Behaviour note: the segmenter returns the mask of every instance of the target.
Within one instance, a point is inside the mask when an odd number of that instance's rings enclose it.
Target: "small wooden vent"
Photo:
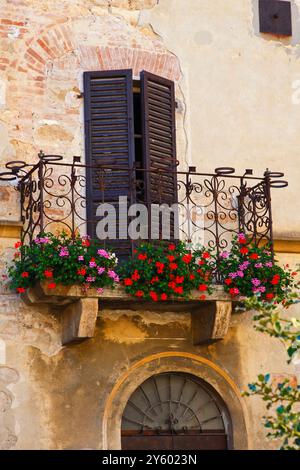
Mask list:
[[[292,36],[292,24],[291,5],[291,1],[275,0],[259,0],[259,9],[260,31],[262,33],[268,33],[276,35],[285,36]]]

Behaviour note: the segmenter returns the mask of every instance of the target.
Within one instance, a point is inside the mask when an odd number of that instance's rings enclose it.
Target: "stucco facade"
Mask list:
[[[297,101],[297,83],[300,79],[299,43],[300,33],[299,18],[300,0],[292,0],[293,36],[288,39],[259,34],[257,0],[106,0],[80,0],[75,3],[68,0],[0,0],[0,164],[2,169],[9,160],[22,160],[35,164],[40,148],[49,154],[62,154],[69,162],[74,155],[84,155],[83,103],[79,93],[83,90],[82,74],[86,71],[132,68],[135,78],[144,69],[174,81],[176,92],[177,157],[183,170],[192,164],[200,171],[212,171],[215,167],[234,166],[240,174],[246,168],[253,168],[256,174],[262,174],[266,168],[284,172],[290,187],[273,192],[274,237],[280,261],[296,267],[300,261],[300,202],[298,196],[299,166],[300,105]],[[152,374],[169,371],[187,372],[205,380],[223,397],[231,416],[233,429],[233,447],[239,449],[266,449],[278,447],[278,443],[267,441],[261,421],[266,409],[260,400],[241,397],[241,393],[260,372],[295,374],[294,365],[287,366],[284,345],[253,330],[252,312],[233,314],[228,334],[224,339],[209,345],[193,346],[192,339],[191,314],[190,310],[160,312],[149,306],[143,309],[131,307],[109,308],[100,304],[95,337],[82,343],[61,346],[61,315],[48,305],[27,305],[16,295],[0,287],[0,449],[121,449],[121,419],[127,401],[135,389]],[[20,238],[19,197],[13,186],[0,182],[0,262],[1,274],[14,251],[14,243]],[[300,315],[295,306],[290,314]]]

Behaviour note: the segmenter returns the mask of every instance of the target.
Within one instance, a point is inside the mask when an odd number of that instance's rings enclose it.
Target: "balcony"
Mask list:
[[[72,163],[64,162],[60,155],[45,155],[40,151],[38,163],[30,165],[20,161],[9,162],[4,172],[0,173],[0,181],[15,181],[15,188],[20,193],[22,230],[21,237],[23,243],[29,244],[42,232],[51,232],[55,234],[64,230],[73,237],[87,234],[97,239],[102,247],[113,249],[121,259],[130,256],[139,240],[128,236],[127,227],[134,218],[129,208],[135,203],[147,208],[147,228],[143,227],[143,237],[155,241],[159,239],[180,239],[197,244],[204,244],[220,252],[229,248],[233,236],[241,232],[246,233],[254,244],[273,243],[272,230],[271,189],[286,187],[288,183],[282,179],[283,173],[266,171],[263,177],[255,177],[249,168],[239,177],[233,168],[217,168],[212,174],[198,173],[193,166],[187,171],[166,172],[163,168],[146,170],[137,165],[132,168],[117,166],[89,166],[82,164],[79,157],[74,157]],[[134,302],[120,289],[100,296],[92,290],[84,296],[75,286],[71,288],[58,288],[50,293],[42,284],[26,293],[24,300],[32,304],[44,302],[58,306],[63,311],[63,343],[93,336],[94,329],[99,308],[98,302],[100,297],[100,305],[109,305],[112,310],[116,308],[135,309]],[[172,302],[172,309],[190,311],[193,325],[192,330],[194,344],[224,337],[229,326],[232,301],[220,288],[215,295],[199,305],[196,295],[188,302]],[[97,224],[105,217],[96,210],[103,203],[112,205],[116,210],[117,231],[112,238],[98,239]],[[164,236],[165,223],[159,214],[152,218],[154,207],[162,204],[174,205],[175,209],[169,215],[169,238]],[[221,276],[217,269],[214,275],[215,284],[219,284]],[[153,239],[153,224],[156,219],[158,229]],[[121,206],[118,199],[121,194],[123,199]],[[177,186],[177,194],[171,190]],[[161,310],[164,306],[156,306]]]
[[[73,163],[64,163],[62,157],[57,155],[44,155],[41,151],[38,163],[30,165],[20,161],[14,161],[6,164],[7,171],[0,173],[0,181],[17,181],[16,189],[20,192],[21,202],[22,242],[29,243],[41,232],[56,232],[64,230],[73,236],[88,234],[95,238],[97,224],[101,218],[96,213],[92,206],[96,204],[109,203],[115,206],[119,203],[113,191],[117,185],[123,188],[123,195],[127,200],[127,204],[118,215],[120,225],[125,219],[128,224],[133,217],[126,214],[131,203],[144,204],[150,213],[152,204],[177,204],[178,218],[178,229],[169,234],[171,239],[177,238],[196,243],[204,243],[220,252],[229,246],[233,235],[242,232],[248,235],[253,243],[272,242],[271,188],[287,187],[287,182],[281,179],[285,174],[266,170],[263,177],[254,177],[248,168],[242,176],[237,176],[233,168],[218,168],[212,173],[198,173],[195,167],[190,167],[188,172],[174,171],[178,191],[171,200],[168,191],[168,178],[171,174],[162,169],[146,170],[136,167],[131,168],[114,166],[88,166],[80,163],[80,157],[73,157]],[[93,195],[87,182],[87,171],[93,174],[98,184],[95,198],[92,202]],[[104,239],[99,241],[103,246],[110,247],[115,244],[116,240]],[[144,182],[146,173],[149,177],[153,189],[146,191]],[[129,238],[127,242],[131,252],[138,241]],[[123,243],[124,237],[117,237],[119,245]],[[160,226],[159,235],[155,239],[164,237]],[[151,241],[151,223],[149,219],[149,237]]]

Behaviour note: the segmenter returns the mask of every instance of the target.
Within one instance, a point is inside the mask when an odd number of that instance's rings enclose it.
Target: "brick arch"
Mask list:
[[[180,69],[178,59],[172,54],[167,52],[148,50],[137,48],[121,47],[115,46],[111,47],[91,46],[79,46],[78,51],[78,56],[80,63],[82,69],[89,70],[133,69],[134,76],[138,76],[140,71],[145,69],[153,73],[170,79],[174,81],[178,81],[180,77]]]
[[[180,80],[180,67],[178,57],[164,49],[145,49],[140,47],[110,46],[100,46],[80,44],[76,44],[76,39],[72,31],[72,24],[64,22],[48,28],[40,32],[38,39],[30,38],[26,41],[26,46],[22,58],[6,65],[15,71],[12,83],[12,90],[15,94],[24,93],[39,97],[44,94],[46,90],[47,67],[56,60],[62,59],[71,52],[77,57],[79,70],[109,70],[127,68],[132,68],[134,75],[138,76],[139,72],[144,69],[175,81]]]

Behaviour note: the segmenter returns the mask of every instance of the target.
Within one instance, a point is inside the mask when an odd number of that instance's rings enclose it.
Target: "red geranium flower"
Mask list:
[[[173,289],[177,288],[176,287],[176,283],[173,281],[172,281],[168,283],[168,286]]]
[[[247,241],[244,235],[239,235],[238,239],[240,244],[246,244],[247,242]]]
[[[167,294],[163,293],[161,295],[161,300],[165,301],[165,299],[166,301],[168,297]]]
[[[28,278],[29,277],[29,273],[25,271],[23,273],[22,271],[21,277],[24,278]]]
[[[199,260],[198,263],[200,265],[204,265],[205,263],[205,261],[203,260]]]
[[[165,263],[157,262],[156,263],[157,271],[160,275],[162,273],[165,265],[163,264]]]
[[[170,251],[174,251],[176,249],[176,245],[174,244],[170,244],[168,248]]]
[[[157,301],[158,300],[158,296],[156,292],[154,291],[150,291],[150,292],[149,294],[153,301]]]
[[[240,253],[244,255],[247,254],[248,254],[249,251],[247,247],[243,247],[239,250],[240,252]]]
[[[266,299],[269,300],[273,299],[274,298],[274,294],[272,293],[267,293],[266,295]]]
[[[226,278],[228,279],[224,279],[226,280],[224,281],[226,285],[228,285],[232,284],[232,279],[230,278]]]
[[[198,298],[201,300],[205,300],[206,299],[206,295],[202,295]]]
[[[88,239],[84,239],[83,241],[82,239],[82,246],[87,247],[91,246],[90,245],[90,241]]]
[[[280,275],[276,274],[272,277],[274,278],[271,280],[271,284],[273,285],[277,285],[279,283],[280,279]]]
[[[192,259],[192,255],[190,254],[186,254],[182,257],[182,261],[187,264],[189,264],[190,263]]]
[[[255,260],[256,260],[260,257],[259,256],[257,253],[254,253],[250,254],[249,258]]]
[[[86,272],[86,269],[85,268],[81,268],[77,270],[77,274],[83,276],[85,276]]]
[[[203,284],[200,284],[199,286],[199,290],[202,291],[206,291],[208,289],[207,285]]]
[[[154,282],[159,282],[159,278],[156,276],[157,277],[153,277],[150,282],[152,283],[150,284],[156,283]]]
[[[53,272],[50,270],[45,270],[44,272],[44,276],[47,278],[52,278],[53,276]]]
[[[135,270],[131,277],[132,279],[132,280],[136,281],[141,278],[140,277],[140,276],[137,270]]]
[[[180,284],[184,282],[184,276],[176,276],[175,281],[177,284]]]
[[[170,263],[169,267],[171,271],[172,270],[176,270],[178,267],[179,266],[175,263]]]
[[[48,286],[48,289],[54,289],[56,287],[56,283],[52,282],[53,283],[48,284],[47,288]]]
[[[139,290],[135,293],[135,296],[139,297],[143,297],[144,295],[143,291]]]
[[[24,293],[25,292],[25,288],[23,287],[18,287],[17,290],[18,293]]]
[[[195,279],[195,275],[194,274],[190,274],[190,280],[194,280]]]
[[[147,254],[139,254],[138,257],[139,260],[143,260],[142,261],[147,259]]]
[[[17,241],[19,242],[15,243],[14,247],[15,245],[15,249],[17,249],[22,246],[22,242],[21,241]]]
[[[129,286],[133,284],[133,283],[132,279],[128,278],[127,278],[125,279],[124,280],[124,284],[125,286]]]
[[[179,294],[183,294],[183,286],[178,286],[174,288],[175,293]]]
[[[211,255],[210,254],[209,252],[205,252],[202,254],[202,258],[205,259],[209,259]]]
[[[239,294],[239,289],[237,288],[231,288],[229,291],[232,296],[235,296]]]
[[[298,272],[292,272],[292,274],[291,272],[292,276],[297,276],[298,274]]]
[[[175,256],[171,255],[168,255],[168,258],[170,262],[173,262],[175,260]]]

